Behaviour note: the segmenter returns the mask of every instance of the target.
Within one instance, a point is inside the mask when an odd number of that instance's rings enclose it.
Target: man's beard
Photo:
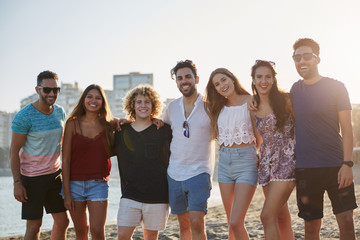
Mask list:
[[[55,97],[54,96],[54,100],[51,104],[48,100],[47,102],[46,98],[41,94],[40,93],[40,97],[42,101],[43,102],[47,105],[50,106],[54,105],[55,102],[57,98]]]
[[[182,93],[184,97],[190,97],[196,90],[196,89],[194,85],[192,85],[189,90],[188,92],[183,92],[181,88],[180,89],[181,94]]]

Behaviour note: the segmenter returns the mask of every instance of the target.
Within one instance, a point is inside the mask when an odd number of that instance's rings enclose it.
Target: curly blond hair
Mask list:
[[[163,106],[163,104],[160,100],[160,96],[151,86],[147,85],[140,85],[130,90],[123,99],[123,102],[124,110],[127,114],[131,121],[136,119],[135,106],[135,100],[138,95],[142,95],[149,98],[151,102],[152,106],[152,110],[151,117],[153,118],[157,117],[161,114]]]

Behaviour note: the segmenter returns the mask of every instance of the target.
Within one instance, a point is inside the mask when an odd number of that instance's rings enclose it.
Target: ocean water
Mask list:
[[[15,200],[13,196],[13,181],[12,177],[0,177],[0,237],[10,236],[15,235],[24,234],[25,230],[26,222],[25,220],[21,220],[21,203]],[[109,183],[109,199],[107,219],[107,223],[115,223],[116,221],[118,206],[121,195],[119,178],[110,178]],[[213,182],[213,187],[209,201],[209,206],[221,204],[221,199],[217,182]],[[53,221],[50,214],[46,214],[44,210],[44,215],[43,219],[42,230],[51,230]],[[70,227],[74,224],[70,223]]]

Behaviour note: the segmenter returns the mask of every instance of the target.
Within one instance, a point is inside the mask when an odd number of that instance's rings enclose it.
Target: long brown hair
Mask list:
[[[217,138],[218,134],[218,130],[217,121],[220,113],[223,108],[226,104],[228,100],[217,92],[213,83],[213,77],[217,74],[224,74],[232,80],[234,84],[235,92],[240,95],[250,95],[244,88],[240,83],[236,76],[226,68],[218,68],[213,71],[210,76],[205,91],[205,95],[204,99],[205,105],[205,110],[209,117],[211,121],[211,129],[213,138]]]
[[[67,122],[74,119],[78,119],[86,114],[86,111],[84,105],[85,99],[90,90],[96,89],[100,93],[102,100],[102,105],[99,111],[98,116],[105,129],[106,136],[107,142],[109,147],[111,147],[113,142],[113,128],[109,122],[113,119],[110,108],[107,101],[106,96],[103,90],[99,85],[95,84],[91,84],[85,89],[80,98],[77,104],[68,118]]]
[[[270,62],[261,60],[256,62],[251,69],[251,76],[253,81],[254,81],[257,68],[262,67],[268,67],[271,71],[272,76],[274,81],[270,90],[269,97],[269,102],[272,109],[276,118],[276,128],[280,131],[282,131],[284,126],[290,115],[294,120],[294,114],[292,108],[291,97],[289,93],[287,93],[280,89],[278,87],[276,76],[276,72]],[[254,84],[252,82],[252,91],[254,96],[255,102],[256,100],[258,107],[261,101],[259,94]],[[293,135],[293,128],[291,131]]]

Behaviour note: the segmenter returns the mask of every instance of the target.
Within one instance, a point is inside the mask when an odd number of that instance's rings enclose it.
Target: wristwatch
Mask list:
[[[343,161],[342,164],[344,164],[350,167],[353,167],[354,163],[353,161]]]

